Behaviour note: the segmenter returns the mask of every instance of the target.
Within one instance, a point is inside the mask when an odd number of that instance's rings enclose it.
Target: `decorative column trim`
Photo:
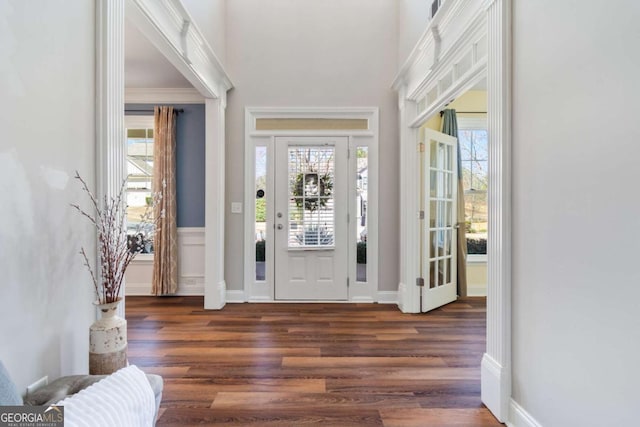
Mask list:
[[[481,396],[483,402],[502,423],[508,420],[511,391],[511,233],[512,226],[511,197],[511,13],[511,0],[495,0],[487,4],[488,48],[487,84],[488,88],[488,113],[487,118],[489,138],[489,185],[488,210],[489,214],[488,257],[487,337],[487,349],[482,361],[481,376]]]
[[[206,166],[205,227],[205,309],[221,309],[226,303],[226,285],[224,277],[225,205],[225,126],[226,92],[222,92],[223,96],[217,99],[206,98],[205,103],[205,123],[206,147],[205,162]]]
[[[96,187],[96,193],[98,201],[117,196],[123,180],[126,176],[125,160],[124,125],[124,38],[125,0],[97,0],[96,5]],[[118,307],[118,315],[124,318],[125,306],[124,301]],[[125,292],[125,285],[123,281],[122,296]]]
[[[420,313],[420,289],[415,283],[420,274],[419,265],[420,241],[420,230],[418,218],[419,184],[415,177],[420,176],[417,151],[417,141],[418,129],[410,126],[417,115],[417,104],[410,100],[406,99],[407,86],[403,85],[399,88],[400,138],[400,204],[401,208],[400,213],[400,277],[398,301],[400,310],[406,313]]]

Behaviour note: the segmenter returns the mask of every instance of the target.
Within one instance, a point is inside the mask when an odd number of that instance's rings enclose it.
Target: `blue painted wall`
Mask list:
[[[176,152],[177,227],[205,227],[205,104],[160,104],[164,105],[171,105],[185,110],[177,116],[176,137],[177,144]],[[125,104],[126,115],[153,115],[153,113],[136,113],[130,110],[153,110],[154,104]]]

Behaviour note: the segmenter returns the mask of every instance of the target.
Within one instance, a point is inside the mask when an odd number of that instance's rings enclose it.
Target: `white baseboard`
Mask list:
[[[343,302],[352,303],[375,303],[374,299],[370,296],[356,296],[354,297],[353,297],[347,301],[343,301]]]
[[[225,293],[225,297],[226,303],[243,303],[247,301],[246,298],[244,290],[229,290],[227,289]]]
[[[508,420],[509,412],[511,379],[508,369],[501,365],[486,352],[482,358],[481,367],[481,400],[499,421],[503,423]]]
[[[175,295],[178,296],[204,296],[204,284],[198,284],[191,286],[187,286],[179,284],[178,290]]]
[[[383,304],[398,304],[398,291],[378,291],[377,298],[378,303]]]
[[[530,414],[515,401],[512,398],[510,401],[510,408],[509,421],[507,422],[507,426],[512,427],[542,427]]]
[[[399,283],[398,287],[397,296],[397,301],[399,309],[404,312],[404,305],[406,290],[406,285],[403,283]]]
[[[219,296],[221,303],[222,308],[226,303],[227,302],[226,295],[227,288],[226,287],[226,282],[227,281],[223,280],[217,284],[217,292]]]

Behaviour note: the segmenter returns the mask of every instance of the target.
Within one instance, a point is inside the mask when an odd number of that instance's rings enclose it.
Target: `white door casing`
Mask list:
[[[424,137],[422,184],[422,212],[424,212],[421,228],[421,268],[424,284],[422,291],[421,311],[426,312],[456,300],[457,296],[456,282],[457,276],[457,201],[458,179],[457,138],[425,128]]]
[[[347,276],[347,229],[348,202],[347,173],[348,139],[344,137],[277,137],[275,141],[275,216],[273,220],[275,240],[275,300],[344,300],[348,299]]]
[[[489,221],[488,225],[487,346],[481,365],[481,400],[502,423],[508,421],[511,391],[511,116],[512,0],[449,0],[444,2],[436,15],[426,26],[422,36],[394,79],[394,88],[398,91],[401,116],[401,180],[404,184],[401,211],[402,218],[401,243],[405,256],[417,247],[418,222],[415,218],[413,183],[417,175],[417,166],[413,162],[417,129],[455,98],[471,88],[483,78],[487,77],[487,121],[489,140],[489,189],[488,199]],[[412,260],[401,263],[403,281],[399,285],[399,297],[403,312],[419,312],[419,304],[415,304],[417,287],[412,282],[418,268]]]

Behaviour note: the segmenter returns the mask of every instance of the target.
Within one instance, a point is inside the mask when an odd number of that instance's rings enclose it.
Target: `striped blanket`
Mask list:
[[[148,427],[154,425],[155,412],[156,408],[154,393],[144,373],[137,366],[132,365],[120,370],[72,396],[60,401],[57,405],[64,406],[64,413],[65,427]]]

